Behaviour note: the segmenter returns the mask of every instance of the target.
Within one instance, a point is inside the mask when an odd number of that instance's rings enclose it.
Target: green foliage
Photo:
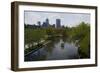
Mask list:
[[[71,30],[71,35],[70,35],[72,40],[75,40],[73,41],[78,40],[79,40],[80,50],[80,54],[83,59],[84,57],[86,57],[84,58],[89,57],[90,52],[89,54],[90,48],[90,28],[89,24],[86,24],[83,22],[81,23],[76,27],[71,28],[72,32]]]
[[[33,42],[39,42],[40,39],[44,38],[45,32],[45,30],[37,29],[33,29],[25,28],[25,35],[24,33],[25,37],[25,44]]]
[[[67,29],[62,29],[62,36],[67,38],[68,37],[68,33]]]
[[[39,42],[42,38],[44,40],[50,37],[53,39],[55,37],[56,38],[58,36],[63,36],[66,40],[66,38],[72,40],[70,41],[74,41],[78,40],[79,42],[78,43],[80,46],[80,51],[79,49],[80,53],[80,56],[83,58],[89,58],[90,57],[89,53],[90,55],[90,25],[83,22],[80,23],[80,24],[74,27],[68,28],[70,27],[62,28],[54,28],[50,27],[46,28],[39,28],[35,29],[29,28],[25,28],[25,33],[24,34],[25,38],[24,36],[25,42],[25,44],[33,43],[34,42]]]
[[[90,52],[90,35],[88,34],[86,34],[80,42],[81,51],[84,55],[80,57],[89,57],[90,55],[89,56]]]
[[[55,34],[55,29],[51,27],[47,27],[49,28],[46,28],[46,34],[49,36],[54,36]]]
[[[80,40],[84,37],[86,33],[90,31],[90,29],[89,28],[91,27],[83,22],[81,23],[76,27],[71,28],[72,32],[71,30],[71,35],[70,35],[74,40],[78,40],[79,39]]]

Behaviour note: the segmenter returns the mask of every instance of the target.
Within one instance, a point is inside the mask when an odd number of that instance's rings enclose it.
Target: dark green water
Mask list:
[[[25,57],[25,61],[39,61],[44,60],[42,61],[47,60],[62,60],[67,59],[65,60],[72,59],[79,59],[78,49],[73,42],[69,42],[66,40],[59,38],[60,39],[53,40],[45,46],[44,46],[38,50],[34,52],[33,52],[30,54],[26,56]]]

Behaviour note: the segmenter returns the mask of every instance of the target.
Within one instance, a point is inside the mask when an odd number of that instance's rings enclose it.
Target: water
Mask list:
[[[25,57],[25,61],[34,61],[49,60],[57,60],[72,59],[78,59],[79,58],[78,49],[73,42],[69,42],[64,40],[60,38],[60,39],[53,40],[45,46],[41,48],[37,51],[30,54],[26,56]]]

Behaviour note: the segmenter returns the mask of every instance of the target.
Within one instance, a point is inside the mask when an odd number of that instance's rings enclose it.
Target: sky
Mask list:
[[[72,27],[78,25],[79,25],[79,23],[83,22],[91,24],[90,23],[90,14],[86,13],[75,13],[61,12],[50,12],[36,11],[24,11],[24,22],[25,24],[29,24],[33,25],[33,24],[37,25],[37,22],[40,21],[42,25],[42,23],[46,20],[47,17],[49,20],[49,22],[52,26],[52,24],[56,24],[56,19],[61,19],[61,25],[68,26],[68,27]]]

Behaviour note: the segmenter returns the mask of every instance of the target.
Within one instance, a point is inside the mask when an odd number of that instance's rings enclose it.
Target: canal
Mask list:
[[[78,47],[77,46],[76,47],[74,43],[64,39],[60,38],[57,39],[55,40],[56,39],[52,40],[50,40],[52,41],[38,50],[34,52],[32,52],[28,55],[24,57],[24,60],[27,61],[41,61],[44,60],[42,61],[47,60],[62,60],[67,59],[65,60],[72,59],[79,59]]]

